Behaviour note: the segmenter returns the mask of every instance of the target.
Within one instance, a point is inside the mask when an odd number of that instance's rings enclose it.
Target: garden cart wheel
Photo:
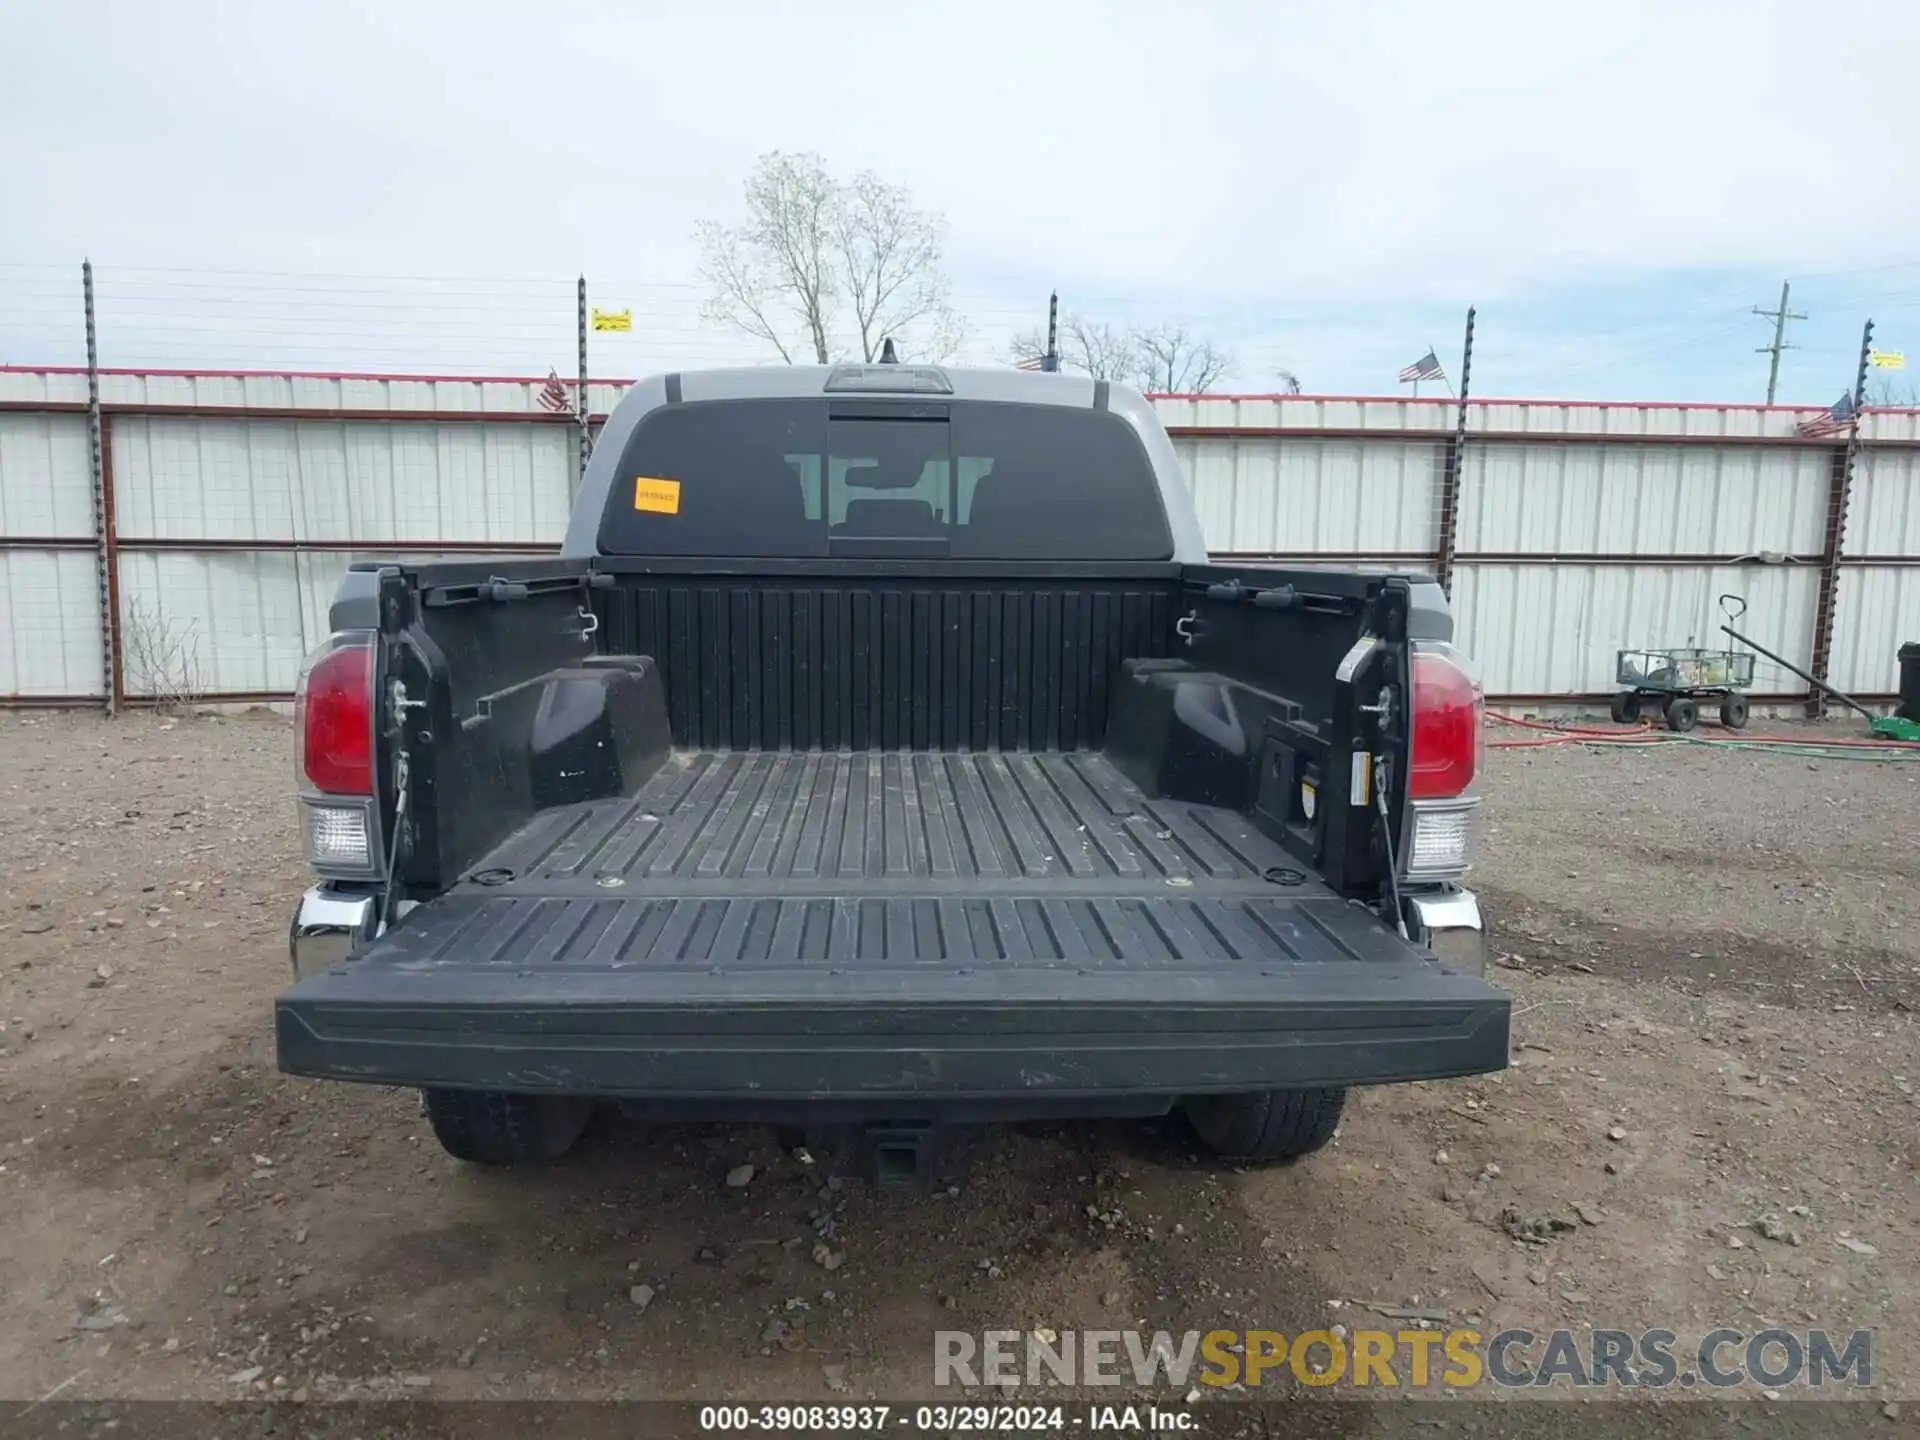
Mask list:
[[[1631,691],[1621,691],[1614,694],[1610,703],[1610,715],[1615,724],[1630,725],[1639,721],[1641,708],[1639,695]]]
[[[1747,725],[1749,718],[1749,701],[1745,695],[1734,693],[1723,698],[1719,712],[1722,726],[1729,729],[1742,729]]]
[[[1665,715],[1666,723],[1671,730],[1677,733],[1685,733],[1694,729],[1699,719],[1698,705],[1692,698],[1678,696],[1669,702]]]

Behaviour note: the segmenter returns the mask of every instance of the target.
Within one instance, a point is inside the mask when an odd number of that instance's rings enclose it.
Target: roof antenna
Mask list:
[[[883,347],[877,363],[891,365],[900,363],[892,337],[886,337],[883,342]]]

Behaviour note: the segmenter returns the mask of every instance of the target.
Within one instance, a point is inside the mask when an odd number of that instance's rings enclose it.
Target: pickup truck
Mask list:
[[[548,1162],[570,1148],[598,1103],[648,1119],[771,1123],[887,1185],[923,1184],[950,1129],[1023,1119],[1184,1115],[1205,1147],[1236,1159],[1291,1160],[1330,1140],[1348,1087],[1485,1073],[1508,1063],[1509,999],[1486,982],[1480,907],[1466,888],[1481,701],[1440,587],[1425,575],[1211,564],[1173,446],[1142,395],[1080,376],[885,364],[678,372],[634,386],[606,421],[557,557],[354,564],[297,693],[299,813],[315,883],[292,920],[293,985],[276,1002],[278,1064],[291,1075],[421,1088],[436,1136],[454,1156],[488,1165]]]

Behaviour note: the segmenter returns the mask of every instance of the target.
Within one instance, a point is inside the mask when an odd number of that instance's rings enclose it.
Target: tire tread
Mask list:
[[[542,1165],[558,1158],[580,1137],[590,1108],[587,1102],[494,1091],[431,1089],[424,1092],[426,1110],[437,1139],[448,1153],[466,1162],[495,1166]]]
[[[1317,1151],[1331,1140],[1340,1122],[1347,1092],[1342,1088],[1272,1090],[1195,1098],[1184,1106],[1190,1122],[1206,1146],[1224,1158],[1269,1161],[1293,1160]]]

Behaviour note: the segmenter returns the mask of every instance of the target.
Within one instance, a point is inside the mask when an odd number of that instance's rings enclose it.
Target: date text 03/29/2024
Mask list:
[[[993,1433],[1183,1433],[1196,1429],[1195,1413],[1186,1407],[1146,1404],[1099,1404],[1087,1406],[939,1404],[910,1406],[870,1405],[735,1405],[701,1406],[698,1425],[702,1431],[791,1435],[905,1431],[918,1434]]]

